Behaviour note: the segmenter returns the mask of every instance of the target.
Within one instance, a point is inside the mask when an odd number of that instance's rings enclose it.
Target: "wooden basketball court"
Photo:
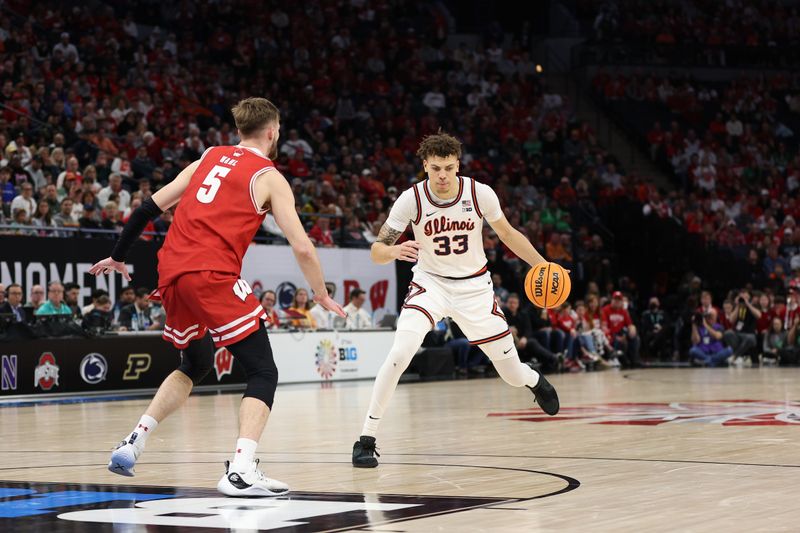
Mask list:
[[[275,409],[258,452],[267,474],[289,483],[294,492],[282,499],[240,500],[222,498],[214,489],[235,441],[239,393],[194,396],[180,413],[158,426],[138,464],[136,478],[117,477],[105,469],[110,449],[128,432],[148,402],[144,399],[0,407],[0,531],[180,531],[268,530],[281,531],[798,531],[797,490],[800,486],[800,369],[767,368],[757,369],[660,369],[551,376],[562,400],[562,413],[551,419],[534,406],[528,389],[511,389],[499,379],[400,384],[378,436],[381,465],[375,470],[353,469],[349,451],[358,434],[370,396],[371,382],[279,387]],[[98,500],[74,499],[80,491],[102,496]]]

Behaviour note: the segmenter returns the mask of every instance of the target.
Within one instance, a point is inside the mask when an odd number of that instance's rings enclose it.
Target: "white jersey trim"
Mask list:
[[[254,173],[250,180],[249,186],[249,190],[251,201],[257,213],[260,215],[267,213],[268,209],[262,207],[257,204],[255,196],[254,186],[256,178],[260,175],[267,172],[275,170],[275,166],[269,166],[261,169]]]

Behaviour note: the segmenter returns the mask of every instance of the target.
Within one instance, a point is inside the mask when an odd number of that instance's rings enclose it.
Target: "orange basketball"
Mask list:
[[[560,306],[567,300],[571,289],[571,281],[568,273],[560,264],[549,262],[542,262],[533,267],[527,274],[525,280],[525,292],[530,301],[538,307],[548,309]]]

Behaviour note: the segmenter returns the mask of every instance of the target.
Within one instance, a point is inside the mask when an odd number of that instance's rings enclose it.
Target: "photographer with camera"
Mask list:
[[[722,326],[717,321],[717,311],[712,307],[705,313],[697,312],[693,315],[691,336],[692,347],[689,351],[691,363],[698,363],[704,366],[723,366],[733,353],[733,349],[723,345],[722,340],[724,335]]]
[[[761,311],[752,304],[750,292],[745,288],[736,296],[735,304],[727,318],[732,328],[724,332],[723,343],[733,350],[733,362],[737,364],[745,364],[746,354],[751,356],[753,366],[758,366],[758,355],[755,350],[757,344],[756,337],[756,324],[761,315]]]

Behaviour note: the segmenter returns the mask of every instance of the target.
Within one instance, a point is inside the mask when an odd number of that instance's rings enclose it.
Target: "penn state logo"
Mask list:
[[[296,286],[290,282],[282,282],[276,287],[277,302],[277,306],[282,309],[290,308],[296,291]]]
[[[86,383],[94,385],[99,383],[105,380],[108,372],[108,365],[104,356],[98,353],[90,353],[83,358],[80,365],[80,374],[82,378]]]

